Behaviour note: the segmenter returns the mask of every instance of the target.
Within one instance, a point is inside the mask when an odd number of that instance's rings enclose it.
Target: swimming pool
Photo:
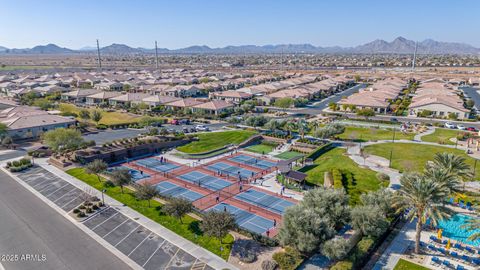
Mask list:
[[[460,227],[465,224],[466,224],[467,220],[472,219],[472,217],[466,215],[456,214],[447,220],[443,220],[439,221],[438,225],[443,231],[442,235],[448,238],[470,245],[477,247],[480,246],[480,240],[472,241],[467,238],[474,233],[480,232],[480,230],[468,231]]]

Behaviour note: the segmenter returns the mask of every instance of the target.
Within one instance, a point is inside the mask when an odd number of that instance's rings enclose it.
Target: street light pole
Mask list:
[[[390,152],[389,163],[389,169],[391,166],[393,152],[393,147]]]
[[[393,134],[393,138],[392,143],[396,142],[395,141],[395,136],[396,128],[394,125]]]
[[[106,189],[103,189],[101,192],[102,198],[102,202],[103,206],[105,206],[104,195],[104,194],[106,191]]]

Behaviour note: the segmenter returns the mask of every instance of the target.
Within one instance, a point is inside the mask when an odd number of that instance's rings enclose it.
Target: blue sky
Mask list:
[[[452,41],[465,42],[480,48],[480,15],[480,1],[472,0],[327,0],[173,0],[76,0],[0,0],[0,46],[20,48],[49,43],[76,49],[85,46],[95,46],[95,39],[99,38],[102,46],[114,43],[122,43],[135,47],[153,47],[154,40],[158,41],[159,47],[178,48],[194,45],[207,45],[213,47],[220,47],[226,45],[300,43],[310,43],[317,46],[352,46],[368,42],[378,38],[389,41],[400,35],[415,40],[430,38],[441,41]]]

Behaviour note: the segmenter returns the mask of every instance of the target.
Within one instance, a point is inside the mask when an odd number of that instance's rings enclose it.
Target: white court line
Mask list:
[[[116,213],[106,219],[102,222],[96,225],[96,226],[90,229],[93,231],[98,227],[104,223],[118,214],[120,213],[118,212],[116,212]]]
[[[136,227],[129,233],[116,244],[113,246],[115,247],[125,240],[125,239],[138,229],[138,228],[142,226],[140,225],[139,225]]]
[[[147,260],[142,266],[143,267],[147,264],[154,255],[163,245],[166,241],[165,238],[164,240],[157,248],[150,256]]]
[[[127,255],[128,257],[142,244],[148,239],[150,235],[152,235],[153,232],[150,232],[135,248]]]
[[[105,238],[111,233],[117,229],[119,227],[131,219],[126,219],[126,220],[118,225],[105,235],[102,237]]]

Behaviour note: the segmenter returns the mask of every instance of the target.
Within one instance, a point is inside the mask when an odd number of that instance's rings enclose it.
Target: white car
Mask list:
[[[460,124],[458,126],[457,124],[457,129],[462,130],[466,130],[466,127],[464,125]]]
[[[445,123],[445,127],[451,129],[455,129],[456,127],[456,125],[450,122],[446,122],[448,123]]]
[[[209,131],[209,128],[207,126],[203,125],[198,125],[195,127],[197,131]]]

